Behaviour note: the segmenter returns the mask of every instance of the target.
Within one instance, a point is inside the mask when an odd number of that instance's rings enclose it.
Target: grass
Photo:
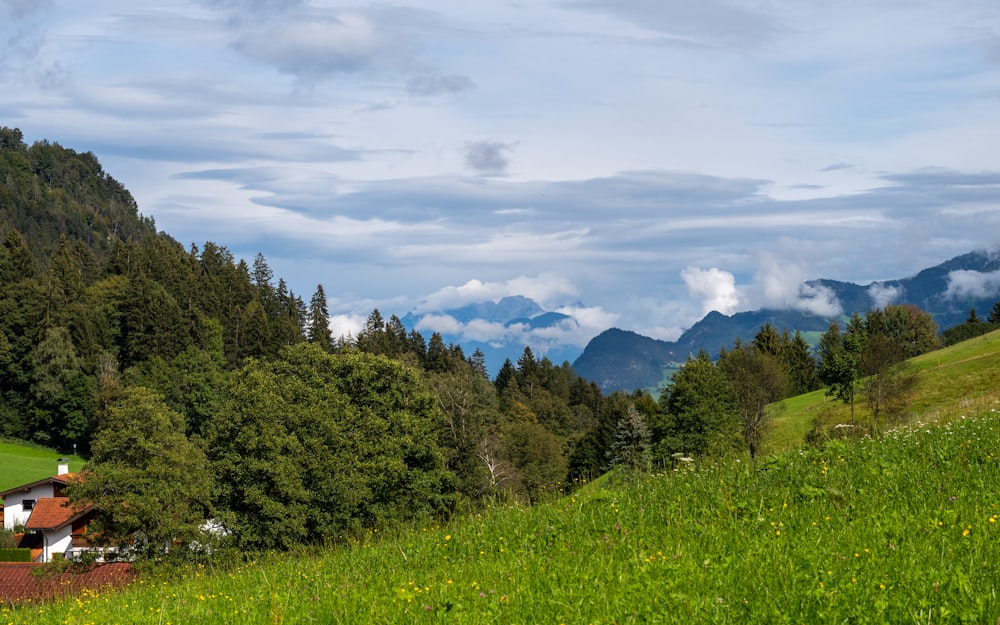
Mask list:
[[[906,362],[909,369],[918,373],[918,385],[913,395],[904,420],[923,421],[948,420],[974,409],[991,407],[1000,397],[1000,330],[919,356]],[[851,422],[850,406],[828,396],[822,390],[785,400],[776,409],[771,423],[772,427],[764,446],[768,454],[797,448],[803,444],[807,433],[816,425],[824,428]],[[855,404],[857,423],[866,424],[868,417],[864,401],[859,392]]]
[[[45,447],[23,442],[0,441],[0,490],[4,490],[55,475],[59,458],[69,458],[70,471],[78,471],[83,467],[84,461],[80,456],[67,456]]]
[[[265,558],[239,569],[214,571],[194,565],[181,576],[149,577],[120,594],[92,595],[57,604],[0,610],[0,623],[72,624],[77,623],[191,624],[254,623],[610,623],[994,622],[1000,612],[1000,491],[1000,404],[945,425],[897,430],[878,440],[834,441],[826,448],[783,453],[757,465],[736,459],[646,476],[614,476],[553,503],[531,507],[497,508],[450,524],[381,537],[374,533],[352,544]]]

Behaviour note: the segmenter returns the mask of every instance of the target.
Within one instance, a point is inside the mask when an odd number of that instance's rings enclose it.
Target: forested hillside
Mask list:
[[[526,350],[516,364],[508,362],[495,382],[488,378],[481,353],[467,355],[435,334],[427,338],[374,310],[361,334],[349,340],[332,340],[323,285],[306,300],[289,289],[259,253],[249,264],[215,241],[185,247],[141,216],[128,190],[105,173],[95,157],[45,142],[26,146],[18,129],[0,128],[0,435],[92,455],[93,487],[115,481],[117,494],[86,492],[107,511],[124,503],[141,517],[140,500],[158,501],[160,508],[181,505],[204,518],[211,510],[233,528],[250,527],[239,519],[255,518],[259,522],[238,539],[263,548],[336,535],[353,527],[375,526],[419,514],[444,514],[459,504],[498,494],[533,499],[564,486],[577,442],[594,427],[619,420],[627,402],[603,397],[597,386],[577,376],[568,364],[557,365]],[[265,508],[283,511],[272,528],[276,541],[263,544]],[[606,446],[592,448],[585,465],[603,469],[609,462]],[[219,475],[224,479],[192,484],[191,475]],[[302,514],[298,532],[287,531],[294,510]],[[267,502],[248,495],[268,491]],[[332,449],[340,455],[326,458],[321,451]],[[123,485],[142,484],[141,493]]]

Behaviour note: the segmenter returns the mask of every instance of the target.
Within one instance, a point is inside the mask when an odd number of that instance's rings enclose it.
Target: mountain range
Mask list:
[[[716,356],[720,349],[731,347],[737,339],[750,340],[765,323],[790,332],[801,331],[808,342],[814,343],[834,318],[825,318],[797,310],[759,310],[726,315],[712,311],[673,342],[657,340],[618,329],[610,329],[592,339],[573,365],[578,374],[594,381],[605,391],[658,387],[676,367],[702,348]],[[861,313],[890,304],[911,304],[931,313],[941,331],[964,322],[973,308],[981,312],[984,316],[1000,298],[1000,254],[977,251],[959,256],[906,278],[871,283],[866,286],[845,282],[822,279],[804,283],[811,292],[824,291],[839,302],[842,314],[835,319],[842,320],[855,312]]]
[[[911,304],[931,313],[941,331],[959,324],[969,317],[969,310],[976,309],[984,317],[1000,297],[1000,253],[976,250],[921,271],[911,277],[874,282],[864,285],[826,279],[807,281],[802,288],[839,303],[841,314],[835,317],[824,317],[800,310],[754,310],[727,315],[713,311],[684,332],[676,341],[663,341],[618,328],[610,328],[591,339],[582,352],[578,347],[554,343],[531,346],[537,357],[546,357],[557,364],[569,360],[578,374],[595,382],[605,391],[657,388],[690,356],[703,349],[715,356],[721,349],[733,346],[737,339],[750,340],[765,323],[780,330],[799,331],[813,344],[833,320],[844,320],[855,312],[861,313],[890,304]],[[428,320],[447,319],[456,327],[461,326],[461,334],[442,331],[444,341],[461,344],[467,355],[479,347],[485,355],[492,375],[506,358],[515,363],[523,351],[523,344],[511,339],[518,336],[517,329],[528,330],[567,328],[577,323],[571,316],[547,311],[527,297],[514,296],[431,313],[409,313],[401,320],[408,329],[427,327]],[[471,339],[467,328],[478,322],[494,329],[494,338]]]
[[[411,311],[400,319],[407,330],[440,331],[445,342],[461,345],[467,357],[477,349],[481,350],[485,356],[490,375],[495,375],[505,360],[517,361],[524,351],[524,342],[518,339],[539,330],[577,327],[577,322],[569,315],[545,310],[531,298],[517,295],[504,297],[497,301],[486,301],[444,310],[418,313]],[[531,345],[535,356],[547,358],[556,364],[571,362],[581,354],[579,346],[560,343],[556,341],[547,341]],[[461,332],[447,331],[447,327],[462,327]]]

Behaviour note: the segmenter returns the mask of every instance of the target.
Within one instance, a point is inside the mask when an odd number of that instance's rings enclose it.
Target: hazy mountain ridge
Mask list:
[[[613,328],[596,336],[572,364],[578,374],[594,381],[605,391],[656,387],[664,379],[664,370],[683,362],[702,348],[714,356],[723,348],[731,347],[737,339],[749,341],[765,323],[793,333],[798,330],[804,333],[825,331],[832,319],[794,310],[757,310],[726,315],[713,311],[686,331],[675,342],[658,340]],[[951,259],[907,278],[875,282],[866,286],[826,279],[807,281],[808,286],[830,289],[841,304],[842,315],[848,316],[890,304],[912,304],[932,314],[941,331],[964,322],[973,308],[984,318],[1000,295],[1000,257],[995,252],[975,251]]]
[[[450,332],[439,329],[444,342],[461,345],[467,357],[477,349],[484,353],[490,374],[494,376],[506,359],[516,362],[523,352],[525,344],[511,337],[519,337],[518,326],[523,326],[530,331],[557,328],[566,324],[576,325],[576,321],[569,315],[552,311],[545,311],[536,301],[524,296],[516,295],[504,297],[495,302],[490,300],[447,309],[433,311],[409,312],[400,319],[408,330],[417,329],[425,334],[436,329],[435,321],[446,317],[463,326],[467,324],[493,325],[497,335],[493,337],[471,338],[467,331]],[[582,351],[579,346],[551,342],[541,345],[530,345],[537,358],[548,358],[556,364],[573,361]]]

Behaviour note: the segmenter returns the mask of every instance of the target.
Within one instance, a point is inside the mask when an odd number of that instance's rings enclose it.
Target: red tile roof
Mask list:
[[[93,506],[89,504],[75,508],[67,497],[53,497],[51,498],[41,498],[37,500],[25,525],[25,530],[53,530],[58,529],[80,518],[89,512]]]
[[[99,591],[122,587],[133,580],[134,574],[129,563],[113,563],[94,565],[79,569],[70,569],[60,573],[55,569],[48,571],[41,567],[52,567],[52,565],[29,563],[0,563],[0,604],[18,603],[50,600],[78,594],[85,590]]]

